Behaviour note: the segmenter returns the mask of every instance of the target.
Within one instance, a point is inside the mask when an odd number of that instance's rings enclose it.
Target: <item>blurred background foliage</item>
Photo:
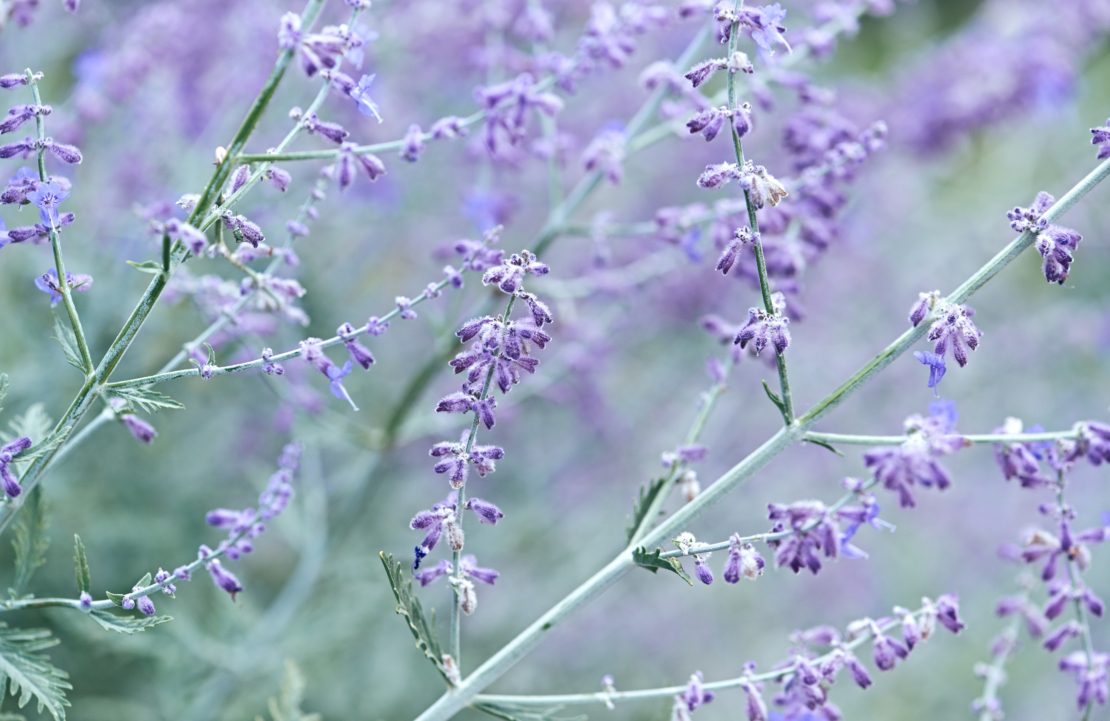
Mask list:
[[[426,453],[432,442],[456,437],[462,422],[434,414],[435,401],[458,387],[445,364],[456,348],[450,335],[490,294],[468,275],[465,290],[446,294],[369,344],[379,363],[346,381],[360,413],[329,395],[322,378],[293,360],[282,379],[255,374],[175,381],[159,388],[188,407],[152,417],[160,437],[144,447],[117,424],[101,428],[46,479],[53,544],[30,589],[38,596],[75,596],[69,539],[78,532],[85,541],[96,595],[127,590],[144,573],[189,562],[197,545],[220,540],[203,518],[210,508],[251,506],[291,437],[307,446],[296,499],[234,570],[247,588],[234,602],[201,577],[155,603],[176,620],[138,636],[115,636],[69,610],[4,613],[9,626],[52,628],[63,642],[49,656],[72,676],[72,719],[243,719],[265,711],[291,658],[306,677],[304,708],[328,719],[396,719],[413,717],[443,692],[438,675],[413,647],[377,558],[379,550],[407,559],[419,537],[407,521],[447,492]],[[597,239],[567,235],[550,247],[551,275],[531,287],[551,302],[557,318],[538,373],[506,398],[495,431],[480,438],[507,448],[496,475],[472,481],[471,492],[498,503],[507,516],[495,529],[470,523],[467,550],[503,574],[464,625],[463,669],[472,669],[620,550],[625,517],[639,485],[661,472],[658,455],[677,446],[696,413],[706,357],[724,352],[696,323],[707,312],[739,321],[758,294],[711,269],[717,253],[702,238],[699,262],[674,249],[661,274],[633,287],[615,287],[607,271],[669,248],[654,236]],[[1044,189],[1059,196],[1094,165],[1088,130],[1110,115],[1110,46],[1099,36],[1075,51],[1073,83],[1063,92],[1029,100],[932,149],[914,142],[906,115],[931,113],[929,97],[914,97],[913,79],[975,33],[988,39],[1034,3],[921,0],[888,17],[867,19],[829,62],[805,64],[821,85],[838,88],[845,112],[863,127],[883,116],[890,125],[889,148],[860,171],[837,243],[804,276],[790,354],[796,405],[804,410],[900,333],[919,290],[950,291],[1012,238],[1004,213]],[[595,691],[604,673],[625,689],[680,683],[698,668],[710,679],[735,677],[748,659],[767,669],[783,657],[791,630],[873,616],[949,591],[959,592],[968,631],[929,642],[865,693],[844,680],[832,693],[847,719],[964,718],[982,683],[971,672],[1005,622],[992,616],[996,597],[1013,593],[1019,569],[996,558],[996,548],[1039,520],[1037,496],[1004,482],[987,447],[976,447],[946,461],[957,483],[945,493],[919,492],[917,509],[903,510],[879,491],[893,533],[864,532],[857,540],[871,559],[837,561],[816,577],[774,570],[753,583],[690,588],[673,578],[634,572],[582,612],[490,689],[503,694]],[[148,279],[123,263],[158,255],[138,208],[198,191],[275,58],[277,21],[289,2],[86,2],[75,17],[48,1],[28,28],[9,25],[0,37],[0,71],[42,70],[49,134],[83,147],[85,162],[72,170],[74,225],[65,235],[68,269],[94,275],[92,291],[77,298],[94,356],[108,346]],[[415,166],[389,158],[386,178],[328,194],[310,236],[297,243],[308,328],[278,321],[264,339],[246,335],[218,348],[220,363],[358,324],[438,278],[452,240],[477,236],[475,208],[509,206],[501,248],[525,248],[549,211],[544,163],[491,167],[469,140],[433,143]],[[1110,415],[1110,203],[1100,187],[1065,218],[1085,236],[1067,287],[1046,284],[1031,251],[971,300],[984,339],[966,369],[951,368],[940,389],[957,404],[962,432],[988,433],[1011,414],[1054,430]],[[487,82],[482,43],[511,42],[482,27],[482,2],[381,1],[362,17],[380,36],[366,51],[385,123],[373,123],[333,95],[321,113],[364,143],[398,139],[410,124],[473,112],[472,87]],[[0,369],[12,377],[2,424],[39,402],[57,419],[81,383],[50,337],[50,309],[31,281],[50,265],[47,246],[0,250]],[[602,185],[573,221],[587,226],[603,210],[617,223],[650,220],[657,208],[726,197],[694,187],[703,165],[728,159],[728,142],[676,136],[628,158],[620,186]],[[765,530],[767,502],[839,498],[841,477],[866,475],[857,449],[843,458],[805,444],[789,451],[690,529],[704,541]],[[643,36],[628,66],[586,78],[558,120],[568,139],[565,187],[581,176],[580,150],[610,120],[627,120],[645,97],[635,78],[651,60],[676,57],[698,27],[689,21]],[[746,358],[705,431],[710,457],[696,469],[704,485],[758,446],[781,422],[759,387],[775,370]],[[907,354],[819,426],[823,431],[892,434],[932,399],[924,369]],[[1074,685],[1034,643],[1013,661],[1002,697],[1009,719],[1067,718]],[[113,379],[152,374],[207,323],[186,299],[156,309]],[[311,188],[321,163],[283,164],[295,178],[286,194],[260,186],[240,208],[275,238]],[[249,148],[260,153],[285,134],[287,108],[308,104],[318,84],[292,68]],[[1105,471],[1082,467],[1068,491],[1085,528],[1110,504]],[[795,106],[786,98],[773,113],[757,114],[748,154],[774,171],[782,122]],[[570,52],[589,14],[588,2],[552,2],[559,29],[549,46]],[[619,719],[665,719],[670,701],[585,710]],[[740,717],[744,696],[732,691],[697,713],[701,721]],[[445,628],[449,592],[442,583],[419,592]],[[187,270],[239,280],[220,260],[193,259]],[[1096,548],[1092,588],[1110,595],[1103,549]],[[808,2],[789,2],[788,28],[807,25]],[[577,277],[597,292],[572,298],[567,282]],[[0,214],[11,228],[29,213],[3,206]],[[348,9],[333,1],[324,22],[341,23]],[[1105,622],[1094,624],[1096,647],[1110,646]],[[325,147],[306,137],[296,147]]]

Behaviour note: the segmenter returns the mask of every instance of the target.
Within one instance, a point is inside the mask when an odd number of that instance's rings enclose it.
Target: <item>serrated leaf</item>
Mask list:
[[[34,403],[23,415],[17,416],[7,424],[12,433],[0,433],[0,437],[6,442],[18,437],[29,437],[33,440],[45,438],[50,432],[54,421],[45,413],[45,407],[43,403]],[[17,462],[25,459],[30,449],[16,458]]]
[[[75,367],[83,373],[87,370],[84,366],[83,362],[79,356],[76,337],[73,331],[62,323],[59,317],[55,313],[54,318],[54,334],[52,338],[58,341],[62,348],[67,361],[70,365]]]
[[[626,546],[630,544],[647,529],[653,520],[646,517],[649,509],[667,484],[665,478],[651,480],[647,486],[641,485],[638,498],[633,500],[633,513],[626,523]]]
[[[394,560],[392,554],[379,554],[386,571],[397,602],[396,613],[404,616],[416,640],[416,645],[432,662],[444,678],[450,683],[443,665],[441,648],[434,630],[434,609],[429,620],[424,614],[420,601],[412,593],[412,581],[406,576],[403,564]]]
[[[20,513],[14,531],[13,546],[15,550],[15,577],[11,590],[12,598],[19,598],[24,595],[31,578],[37,568],[45,563],[45,554],[49,546],[49,539],[44,535],[48,525],[46,515],[47,505],[40,486],[36,486],[31,492]]]
[[[107,598],[115,605],[122,608],[122,602],[124,598],[124,594],[117,594],[110,592],[106,592]]]
[[[9,386],[9,379],[7,374],[0,374],[0,411],[3,411],[3,403],[7,394]]]
[[[115,615],[105,610],[94,609],[87,614],[102,627],[107,630],[128,635],[132,635],[173,620],[170,616],[154,616],[128,617]]]
[[[74,556],[76,580],[79,593],[91,593],[91,580],[89,567],[86,558],[85,549],[79,536],[75,533],[74,537],[75,547],[75,556]]]
[[[65,721],[65,707],[71,706],[63,693],[73,687],[64,679],[68,678],[66,673],[52,666],[47,658],[35,652],[57,645],[58,640],[52,637],[48,629],[17,629],[7,628],[6,624],[0,623],[0,695],[8,688],[13,696],[19,695],[18,707],[22,709],[34,697],[38,702],[37,706],[40,714],[45,706],[56,721]]]
[[[136,262],[127,260],[126,263],[140,272],[156,275],[162,275],[164,270],[161,264],[155,261],[150,261]]]
[[[661,558],[662,549],[658,548],[650,553],[642,546],[635,549],[632,556],[635,563],[655,573],[661,568],[675,573],[692,586],[692,580],[683,568],[678,558]]]
[[[185,408],[181,403],[158,392],[152,390],[139,388],[122,388],[109,390],[110,395],[125,400],[132,409],[137,406],[149,414],[157,408],[181,409]]]
[[[508,721],[586,721],[587,715],[579,715],[571,717],[555,716],[564,707],[558,706],[543,708],[538,708],[506,703],[496,703],[479,701],[472,704],[470,707],[498,718]]]

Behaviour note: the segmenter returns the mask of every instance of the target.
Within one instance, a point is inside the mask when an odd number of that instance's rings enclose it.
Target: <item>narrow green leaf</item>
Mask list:
[[[479,701],[472,704],[470,707],[490,715],[508,721],[585,721],[588,717],[584,715],[579,715],[571,717],[555,716],[564,707],[558,706],[546,708],[538,708],[506,703],[496,703]]]
[[[91,593],[91,585],[90,572],[86,558],[85,549],[79,536],[75,533],[74,537],[75,547],[75,554],[74,558],[76,579],[79,593]]]
[[[144,261],[142,262],[126,261],[126,263],[140,272],[156,275],[161,275],[165,273],[161,264],[155,261]]]
[[[394,560],[392,554],[379,553],[398,604],[395,611],[405,618],[416,640],[416,645],[434,665],[444,678],[449,680],[443,665],[441,648],[434,630],[435,617],[433,609],[430,619],[425,616],[419,600],[412,593],[412,581],[407,576],[403,564]]]
[[[811,439],[807,438],[803,438],[803,441],[809,443],[822,447],[844,458],[845,454],[830,444],[824,441]]]
[[[216,360],[215,352],[213,348],[208,342],[203,343],[208,350],[208,364],[215,365],[215,358]]]
[[[0,411],[3,411],[3,403],[6,397],[9,387],[9,379],[7,374],[0,373]]]
[[[153,390],[138,388],[121,388],[108,391],[111,396],[120,398],[126,401],[130,409],[134,410],[136,406],[149,413],[160,408],[175,409],[184,409],[183,405],[177,401]]]
[[[654,519],[647,518],[648,510],[665,487],[667,479],[661,478],[652,480],[645,486],[641,485],[638,498],[634,499],[632,515],[626,523],[626,545],[630,544],[648,528]]]
[[[771,390],[766,380],[762,380],[762,384],[768,397],[781,412],[784,411],[784,404],[778,395]]]
[[[61,347],[68,363],[84,373],[86,369],[78,353],[76,336],[71,329],[63,325],[59,317],[55,314],[54,316],[53,339],[57,340]]]
[[[144,588],[152,584],[152,575],[148,571],[136,585],[140,588]]]
[[[73,688],[66,680],[67,674],[51,665],[49,659],[35,652],[58,644],[58,640],[52,637],[50,631],[45,629],[10,629],[0,622],[0,695],[7,687],[12,696],[19,696],[18,707],[22,709],[32,698],[36,699],[39,713],[46,708],[56,721],[65,721],[65,710],[70,704],[65,697],[65,690]]]
[[[122,608],[122,602],[124,598],[124,594],[117,594],[110,592],[106,592],[107,598],[115,605]]]
[[[655,573],[660,569],[672,571],[692,586],[692,580],[683,568],[679,558],[661,558],[662,549],[658,548],[649,554],[642,545],[633,551],[633,562]]]
[[[115,615],[104,610],[95,609],[90,611],[88,615],[102,627],[107,630],[128,635],[133,635],[144,631],[155,626],[172,621],[172,617],[166,616],[141,616],[137,618],[120,616]]]
[[[48,525],[46,515],[47,505],[40,486],[36,486],[25,502],[14,530],[13,546],[15,550],[15,579],[10,592],[14,598],[23,597],[32,576],[37,568],[45,563],[45,553],[49,546],[49,539],[44,535]]]

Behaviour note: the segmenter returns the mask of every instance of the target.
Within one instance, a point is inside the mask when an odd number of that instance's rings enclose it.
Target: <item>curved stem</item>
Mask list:
[[[1079,438],[1079,431],[1074,429],[1065,431],[1019,434],[953,434],[973,444],[1015,443],[1030,443]],[[908,436],[881,436],[807,432],[804,439],[831,444],[862,445],[900,445],[906,442]]]

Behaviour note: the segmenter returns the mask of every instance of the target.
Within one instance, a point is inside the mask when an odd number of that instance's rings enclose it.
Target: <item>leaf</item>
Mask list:
[[[675,573],[692,586],[692,580],[685,571],[677,557],[661,558],[662,549],[658,548],[649,554],[644,547],[640,546],[633,551],[633,562],[655,573],[661,568]]]
[[[9,386],[9,379],[7,374],[0,374],[0,411],[3,411],[3,403],[7,394]]]
[[[845,454],[830,444],[824,441],[807,438],[803,438],[803,441],[822,447],[844,458]]]
[[[185,408],[182,404],[153,390],[138,388],[122,388],[109,390],[110,395],[125,400],[132,411],[136,405],[149,414],[158,408],[179,409]]]
[[[104,610],[95,609],[90,611],[88,615],[102,627],[107,630],[128,635],[132,635],[173,620],[170,616],[142,616],[135,618],[115,615]]]
[[[150,261],[136,262],[127,260],[126,263],[140,272],[156,275],[160,275],[164,274],[164,270],[161,264],[155,261]]]
[[[137,582],[136,586],[140,588],[145,588],[152,584],[152,576],[150,572],[148,572]]]
[[[91,593],[91,580],[89,567],[86,558],[84,546],[79,536],[75,533],[74,537],[75,547],[75,574],[79,593]]]
[[[8,713],[0,713],[0,721],[26,721],[26,717],[20,714]]]
[[[19,695],[18,707],[22,709],[34,697],[38,702],[38,710],[41,714],[44,707],[49,711],[56,721],[64,721],[65,707],[71,706],[64,694],[65,690],[73,688],[66,680],[68,674],[52,666],[47,657],[35,652],[58,644],[58,640],[52,637],[48,629],[7,629],[6,624],[0,623],[0,696],[8,687],[12,696]]]
[[[45,407],[43,403],[35,403],[27,409],[25,414],[16,417],[8,423],[12,433],[2,433],[0,436],[5,442],[17,437],[44,438],[50,433],[54,422],[45,412]],[[30,449],[15,459],[22,462],[30,451]]]
[[[293,660],[287,659],[285,667],[285,673],[282,680],[280,699],[270,697],[268,706],[273,721],[322,721],[322,717],[319,713],[305,714],[301,708],[303,702],[305,683],[303,676]],[[262,717],[257,715],[256,720],[261,721]]]
[[[507,703],[496,703],[477,701],[470,707],[498,718],[508,721],[584,721],[588,718],[585,714],[571,717],[554,716],[554,714],[562,710],[563,706],[557,706],[546,708],[539,708]]]
[[[54,334],[52,338],[58,341],[62,348],[67,361],[70,365],[75,367],[83,373],[87,370],[78,353],[76,336],[71,329],[63,325],[59,317],[55,313],[54,318]]]
[[[768,397],[782,413],[785,413],[785,407],[783,402],[779,396],[771,390],[766,380],[762,380],[762,384]]]
[[[47,505],[40,486],[36,486],[30,493],[14,530],[13,546],[15,550],[15,579],[10,590],[12,598],[19,598],[24,595],[31,578],[37,568],[45,563],[45,553],[49,546],[49,539],[44,535],[48,524],[46,517]]]
[[[653,503],[666,486],[666,479],[662,478],[650,481],[646,487],[641,485],[638,498],[633,500],[633,512],[626,524],[626,546],[631,544],[645,530],[653,519],[646,518],[646,514]]]
[[[115,605],[122,608],[122,602],[124,598],[125,594],[117,594],[110,592],[106,592],[107,598]]]
[[[416,640],[416,647],[424,652],[425,656],[430,659],[440,673],[450,683],[443,665],[441,648],[434,630],[434,609],[429,620],[425,616],[419,599],[412,595],[412,580],[406,577],[404,566],[399,562],[394,561],[392,554],[378,554],[386,570],[393,592],[398,602],[396,613],[404,616]]]

